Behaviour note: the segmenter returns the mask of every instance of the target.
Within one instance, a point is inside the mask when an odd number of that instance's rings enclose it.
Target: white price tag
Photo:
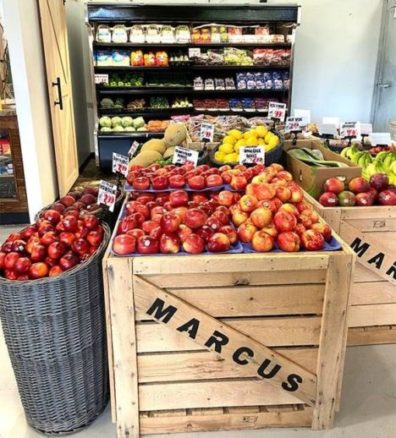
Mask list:
[[[311,112],[310,110],[300,109],[294,109],[294,117],[302,117],[304,120],[305,125],[308,125],[310,122],[311,124]]]
[[[189,48],[188,50],[188,54],[189,58],[199,57],[201,54],[201,49],[199,48]]]
[[[197,166],[198,159],[199,153],[200,152],[192,150],[177,146],[175,149],[172,162],[174,164],[179,164],[183,165],[187,162],[191,162],[196,166]]]
[[[337,130],[339,128],[341,123],[340,118],[336,117],[323,117],[322,120],[322,124],[329,124],[336,125]]]
[[[372,132],[370,136],[370,141],[373,146],[379,145],[384,146],[392,145],[391,144],[392,142],[390,133],[376,133]]]
[[[202,141],[213,142],[214,134],[214,124],[210,123],[202,123],[200,129],[200,138]]]
[[[108,85],[109,83],[109,74],[95,74],[95,84],[103,84]]]
[[[126,177],[128,173],[128,167],[129,161],[128,157],[117,153],[113,153],[112,166],[112,172],[115,173],[119,173],[125,176]]]
[[[240,155],[239,162],[241,164],[264,164],[264,154],[265,156],[264,148],[260,147],[241,147],[239,151],[239,157]]]
[[[139,141],[138,143],[135,139],[131,145],[131,146],[128,152],[128,157],[131,158],[133,157],[137,150],[139,146]]]
[[[371,135],[372,133],[372,124],[370,123],[360,123],[360,134],[363,135]]]
[[[301,131],[305,125],[303,117],[287,117],[286,121],[285,132],[287,133]]]
[[[100,181],[98,196],[97,200],[97,204],[101,205],[102,204],[108,206],[110,211],[113,213],[116,200],[117,191],[117,187],[116,185],[103,180]]]
[[[337,135],[337,127],[335,124],[331,124],[321,123],[323,124],[319,124],[319,131],[320,135],[330,135],[334,136]]]
[[[354,138],[358,137],[359,134],[358,129],[358,123],[356,122],[345,122],[341,124],[340,136],[343,138],[350,137]]]
[[[286,114],[286,104],[275,102],[269,102],[268,111],[268,118],[272,119],[273,118],[278,119],[283,122],[284,122]]]

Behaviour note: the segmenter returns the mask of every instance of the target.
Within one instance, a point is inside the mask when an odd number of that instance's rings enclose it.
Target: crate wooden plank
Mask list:
[[[391,325],[396,324],[396,304],[376,304],[374,305],[366,305],[352,306],[349,311],[348,322],[349,327],[355,327],[387,325]]]
[[[373,233],[388,232],[388,233],[396,231],[396,217],[382,217],[381,219],[368,217],[364,215],[364,211],[361,218],[353,219],[344,219],[352,225],[360,230],[365,233],[368,232]]]
[[[187,335],[203,348],[211,349],[214,345],[217,352],[227,360],[236,362],[248,373],[251,368],[256,370],[267,361],[263,374],[257,374],[278,389],[284,392],[290,391],[302,401],[311,406],[315,403],[316,376],[303,368],[286,357],[275,352],[265,345],[265,339],[258,342],[222,321],[217,320],[201,310],[166,292],[154,286],[139,276],[134,275],[134,290],[136,307],[149,313],[150,308],[154,314],[155,303],[162,303],[164,306],[162,310],[169,306],[175,309],[171,317],[163,317],[158,307],[156,311],[157,321],[171,330],[175,330],[181,337]],[[215,336],[225,339],[220,346],[210,342]],[[235,354],[242,347],[246,350],[242,357]],[[196,324],[191,326],[192,321]]]
[[[240,367],[225,360],[217,353],[205,351],[198,351],[189,353],[180,353],[141,355],[138,356],[139,381],[143,383],[185,381],[204,380],[247,377],[246,373],[241,371]],[[317,348],[297,348],[295,349],[274,349],[277,353],[285,355],[309,371],[316,372],[317,354]],[[248,377],[256,377],[257,372],[252,372]]]
[[[298,258],[293,254],[273,254],[266,254],[265,263],[261,254],[244,254],[245,263],[241,263],[240,255],[236,254],[226,254],[214,256],[200,255],[185,257],[182,262],[175,263],[175,259],[171,257],[138,257],[134,259],[134,271],[136,275],[143,275],[166,274],[170,272],[174,274],[198,274],[215,273],[261,271],[289,271],[304,268],[308,270],[326,269],[328,265],[328,255],[324,253],[314,255],[307,253],[301,253]]]
[[[363,218],[376,219],[391,219],[395,217],[395,207],[389,206],[373,206],[369,207],[360,208],[356,207],[342,207],[342,220],[350,221],[355,219],[359,220]]]
[[[396,343],[396,326],[391,326],[368,327],[362,328],[350,328],[348,332],[348,346],[359,346],[363,345],[384,344]]]
[[[368,283],[353,283],[351,290],[351,302],[350,300],[352,306],[358,305],[381,304],[396,304],[396,287],[388,282],[386,281],[378,281],[367,284]]]
[[[300,402],[296,394],[284,391],[272,385],[267,381],[252,379],[241,379],[243,380],[199,382],[199,384],[187,382],[177,383],[143,384],[139,384],[139,399],[141,410],[179,409],[184,408],[190,409],[203,407],[208,408],[212,407],[253,406],[260,404],[272,405],[291,404]]]
[[[303,410],[299,411],[277,412],[262,412],[250,414],[236,413],[213,415],[200,415],[181,417],[145,417],[141,418],[141,430],[143,434],[173,433],[184,432],[202,432],[223,430],[227,431],[241,429],[259,429],[273,427],[310,427],[312,420],[312,408],[307,407]]]
[[[396,262],[395,258],[396,250],[396,240],[383,241],[376,237],[374,238],[371,236],[381,234],[379,233],[363,233],[359,230],[345,221],[342,221],[340,227],[340,232],[348,243],[357,254],[357,261],[365,267],[373,272],[380,277],[395,285],[396,285]],[[359,279],[356,271],[355,278]]]
[[[349,302],[350,286],[354,256],[347,254],[335,254],[330,258],[324,301],[323,313],[319,347],[319,354],[317,368],[317,392],[312,425],[312,429],[327,429],[332,427],[339,397],[344,364],[346,338],[346,314]]]
[[[113,364],[115,371],[115,380],[117,428],[117,436],[129,436],[133,438],[138,438],[140,433],[139,418],[139,408],[138,385],[136,339],[134,315],[134,300],[132,276],[133,270],[131,259],[123,258],[108,258],[108,264],[109,288],[111,315],[113,354]]]
[[[239,271],[227,273],[205,273],[205,275],[197,274],[175,274],[171,271],[170,273],[161,275],[152,275],[146,276],[150,282],[161,288],[188,288],[192,285],[198,285],[201,287],[216,287],[239,286],[271,285],[310,284],[324,283],[326,276],[326,270],[307,270],[293,270],[286,272],[263,272],[259,271],[255,272],[250,271],[246,272],[239,272]]]
[[[267,345],[272,347],[293,346],[305,346],[318,345],[319,340],[321,317],[295,317],[293,318],[257,318],[223,319],[227,324],[251,337],[260,341],[264,339]],[[177,333],[164,330],[158,323],[138,323],[136,327],[137,331],[138,347],[138,353],[179,351],[188,350],[201,350],[203,349],[188,338],[180,338]]]
[[[318,314],[322,312],[324,289],[324,284],[316,285],[290,285],[287,289],[283,286],[259,286],[216,288],[167,289],[174,295],[195,306],[208,312],[215,317],[237,317],[248,316]],[[152,319],[146,313],[136,312],[136,321]]]

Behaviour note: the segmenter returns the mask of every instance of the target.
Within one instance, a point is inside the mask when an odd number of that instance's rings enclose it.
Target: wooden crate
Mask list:
[[[347,312],[354,257],[353,252],[343,243],[343,250],[338,252],[205,255],[179,257],[175,256],[153,256],[129,258],[113,257],[108,251],[104,259],[105,297],[113,422],[117,423],[117,437],[137,437],[142,434],[244,429],[258,429],[268,427],[311,427],[315,429],[331,428],[339,406],[347,331]],[[266,378],[261,378],[257,371],[263,373]]]
[[[316,210],[342,238],[347,244],[351,245],[357,254],[357,261],[351,291],[351,305],[348,324],[349,326],[348,345],[368,345],[373,344],[396,343],[396,207],[375,206],[369,207],[323,207],[314,199],[308,196],[308,201],[312,203]]]

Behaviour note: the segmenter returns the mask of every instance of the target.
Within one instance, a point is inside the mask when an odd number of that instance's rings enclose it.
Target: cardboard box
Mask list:
[[[291,140],[285,142],[284,151],[287,168],[292,174],[294,178],[302,187],[307,192],[317,200],[322,192],[323,185],[326,180],[331,177],[338,177],[343,178],[347,183],[352,178],[361,176],[362,168],[354,164],[350,161],[322,146],[321,141],[315,140],[298,140],[296,145],[293,145]],[[311,166],[291,156],[287,151],[295,147],[302,148],[318,149],[322,152],[325,159],[343,162],[350,167],[345,168],[321,168]]]

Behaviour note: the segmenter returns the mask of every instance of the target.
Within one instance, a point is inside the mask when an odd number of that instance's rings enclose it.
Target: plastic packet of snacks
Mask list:
[[[105,25],[99,25],[97,28],[95,38],[97,42],[108,43],[112,42],[111,41],[112,36],[111,35],[111,30],[109,26]]]
[[[130,30],[129,39],[130,42],[133,43],[144,43],[145,41],[145,37],[144,30],[143,26],[139,25],[133,25]]]
[[[171,44],[176,42],[175,34],[175,30],[172,26],[168,25],[163,25],[161,31],[161,43],[166,43]]]
[[[117,43],[126,43],[128,40],[128,34],[126,26],[121,24],[119,24],[112,27],[112,42]]]
[[[180,25],[176,27],[175,32],[175,37],[176,43],[186,43],[190,42],[191,38],[190,30],[188,26],[186,25]]]
[[[265,89],[265,82],[264,77],[262,72],[258,72],[254,73],[256,85],[256,89]]]
[[[246,89],[247,87],[247,81],[246,74],[244,73],[237,73],[236,75],[237,85],[237,89]]]
[[[246,81],[247,89],[250,90],[255,89],[256,87],[256,82],[254,73],[248,72],[246,75]]]
[[[284,43],[285,39],[284,35],[282,34],[272,34],[271,37],[271,43]]]
[[[272,89],[273,87],[273,82],[272,73],[270,72],[264,72],[263,75],[263,80],[265,89]]]
[[[151,43],[155,44],[161,42],[161,26],[152,24],[150,25],[145,26],[146,32],[146,38],[145,38],[147,43]]]
[[[230,77],[226,77],[225,80],[225,89],[228,90],[232,90],[236,89],[236,87],[235,83],[234,78]]]

